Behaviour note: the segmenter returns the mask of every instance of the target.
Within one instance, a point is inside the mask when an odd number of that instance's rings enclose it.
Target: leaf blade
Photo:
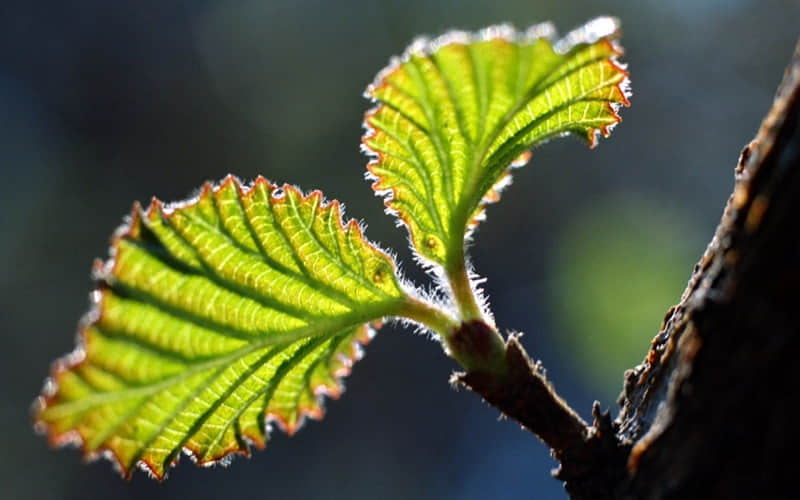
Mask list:
[[[317,190],[306,196],[292,186],[277,187],[260,178],[247,189],[231,176],[217,186],[206,184],[195,200],[166,206],[155,199],[146,212],[136,205],[128,223],[118,230],[112,242],[112,259],[93,268],[99,286],[92,296],[94,306],[82,322],[77,350],[57,363],[35,411],[36,425],[48,433],[53,444],[79,441],[86,456],[109,455],[125,476],[137,465],[161,479],[184,449],[200,464],[213,463],[233,453],[249,454],[250,444],[262,448],[268,440],[268,421],[276,422],[290,435],[308,418],[322,418],[322,395],[337,397],[342,391],[341,380],[374,332],[371,323],[399,312],[408,297],[397,277],[393,260],[366,240],[354,220],[343,225],[338,202],[325,203]]]
[[[506,26],[488,28],[476,34],[451,32],[433,41],[418,40],[380,72],[364,94],[378,105],[366,114],[363,149],[373,157],[367,167],[375,192],[385,196],[385,206],[408,228],[412,245],[429,264],[450,267],[458,265],[465,237],[481,221],[486,204],[497,200],[501,189],[510,182],[509,169],[524,164],[529,149],[550,139],[567,134],[579,136],[594,146],[598,132],[606,136],[620,119],[616,108],[628,104],[628,73],[615,59],[623,53],[617,44],[618,26],[612,18],[598,18],[554,43],[550,25],[538,25],[521,34]]]

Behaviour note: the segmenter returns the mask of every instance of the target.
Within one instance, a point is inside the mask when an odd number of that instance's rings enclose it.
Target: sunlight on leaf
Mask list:
[[[379,104],[366,115],[364,148],[375,157],[368,166],[376,192],[387,195],[386,205],[408,228],[414,249],[431,262],[448,267],[458,265],[465,236],[481,221],[485,204],[498,200],[501,189],[510,182],[509,168],[525,164],[530,147],[569,133],[582,138],[594,147],[598,131],[607,137],[611,128],[620,121],[616,108],[627,103],[627,72],[615,59],[623,53],[615,41],[620,29],[614,18],[597,18],[555,43],[552,25],[537,25],[522,34],[507,26],[491,27],[477,33],[451,32],[432,41],[418,40],[379,74],[365,95]]]
[[[77,350],[56,363],[35,410],[36,425],[56,444],[77,442],[89,458],[104,453],[128,476],[137,464],[161,479],[183,449],[202,465],[212,463],[233,453],[248,454],[250,444],[263,448],[268,438],[268,422],[273,421],[291,435],[307,417],[322,418],[322,395],[338,396],[343,389],[339,377],[347,374],[373,332],[371,324],[396,313],[407,298],[390,257],[366,241],[357,222],[342,223],[338,202],[325,203],[317,190],[306,197],[293,186],[276,187],[261,178],[247,188],[230,176],[216,188],[207,183],[195,199],[166,207],[155,199],[146,212],[136,205],[128,222],[114,234],[110,261],[94,265],[98,287],[92,295],[93,307],[82,323]]]

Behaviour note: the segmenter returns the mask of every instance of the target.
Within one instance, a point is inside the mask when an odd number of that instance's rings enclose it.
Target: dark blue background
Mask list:
[[[548,475],[554,464],[545,447],[469,393],[452,391],[446,382],[454,365],[432,341],[391,326],[383,329],[347,381],[347,394],[329,405],[324,422],[312,422],[291,440],[277,432],[266,450],[213,471],[197,469],[185,457],[163,485],[138,472],[130,483],[120,479],[105,460],[85,466],[75,450],[53,451],[31,431],[28,410],[52,359],[72,349],[76,322],[86,307],[91,260],[105,255],[108,236],[135,199],[181,199],[207,179],[221,179],[228,171],[250,180],[260,173],[277,182],[291,182],[347,202],[347,214],[368,223],[367,236],[397,250],[409,278],[427,283],[410,258],[404,231],[396,230],[362,177],[366,160],[358,151],[365,100],[360,96],[377,71],[418,33],[438,34],[449,28],[473,29],[507,20],[519,27],[550,19],[564,32],[601,13],[621,18],[634,92],[632,108],[623,110],[624,123],[593,152],[574,139],[557,141],[540,148],[478,232],[472,254],[501,328],[525,331],[524,343],[532,355],[542,359],[559,391],[586,416],[595,397],[611,408],[622,381],[597,392],[593,370],[572,362],[549,306],[551,256],[561,228],[599,196],[624,191],[659,200],[664,209],[687,214],[695,233],[674,235],[675,245],[692,241],[684,271],[675,276],[674,302],[719,217],[731,187],[738,152],[755,133],[800,33],[800,3],[793,1],[719,0],[707,1],[509,1],[487,2],[153,1],[4,1],[0,7],[0,382],[0,497],[5,498],[469,498],[564,498],[561,485]],[[633,350],[643,356],[662,316],[654,314]]]

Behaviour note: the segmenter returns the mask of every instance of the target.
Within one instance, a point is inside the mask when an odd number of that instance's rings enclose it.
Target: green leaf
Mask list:
[[[615,41],[619,27],[613,18],[597,18],[556,43],[551,40],[554,31],[549,24],[536,26],[521,34],[506,26],[492,27],[475,34],[452,32],[432,41],[418,40],[381,72],[365,94],[379,104],[366,115],[364,148],[375,156],[368,166],[376,192],[387,195],[386,205],[408,228],[414,249],[431,262],[452,270],[463,260],[463,240],[482,217],[485,204],[497,200],[501,189],[510,181],[509,168],[526,163],[529,148],[564,134],[578,135],[594,147],[598,131],[605,135],[621,120],[616,111],[619,105],[627,105],[627,72],[615,59],[622,53]]]
[[[291,435],[307,417],[322,418],[321,395],[337,397],[343,388],[339,378],[347,373],[373,330],[370,323],[398,313],[409,298],[396,277],[394,261],[365,240],[356,221],[342,225],[338,202],[324,203],[319,190],[305,197],[293,186],[276,187],[261,178],[247,188],[230,176],[216,188],[207,183],[196,199],[165,207],[156,199],[145,212],[136,205],[130,220],[115,233],[109,262],[94,265],[98,287],[91,295],[94,306],[82,323],[77,350],[56,363],[35,410],[36,425],[48,433],[53,443],[79,442],[88,458],[102,453],[113,458],[125,476],[138,464],[160,479],[184,449],[200,464],[208,464],[234,453],[248,454],[250,444],[263,448],[268,438],[268,421],[274,421]]]

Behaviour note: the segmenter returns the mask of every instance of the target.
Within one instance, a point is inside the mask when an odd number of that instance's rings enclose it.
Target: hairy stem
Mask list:
[[[459,246],[458,250],[445,270],[446,276],[459,312],[460,318],[465,322],[472,320],[484,320],[483,314],[479,306],[469,278],[463,246]]]
[[[408,297],[397,314],[398,316],[410,319],[425,326],[438,334],[444,339],[448,338],[459,326],[459,322],[443,310],[429,303],[414,297]]]

